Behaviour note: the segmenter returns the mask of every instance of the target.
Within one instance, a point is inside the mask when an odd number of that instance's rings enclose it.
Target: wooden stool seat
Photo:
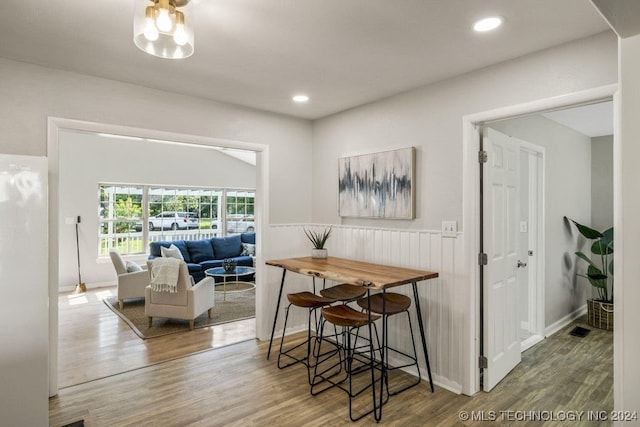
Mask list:
[[[370,320],[368,314],[357,311],[346,305],[338,305],[323,308],[322,313],[325,320],[335,325],[345,327],[359,327],[367,325],[371,321],[375,321],[381,317],[376,315],[372,315]]]
[[[326,306],[332,304],[337,300],[323,296],[320,296],[310,292],[306,291],[305,292],[293,293],[288,294],[287,297],[290,303],[295,306],[299,307],[308,308],[318,308]]]
[[[347,302],[355,300],[362,297],[366,294],[366,289],[360,286],[347,284],[340,284],[332,287],[321,290],[320,293],[323,297],[331,298],[336,301]]]
[[[411,305],[411,299],[404,295],[396,293],[389,293],[381,294],[381,293],[357,300],[357,305],[366,310],[369,309],[369,303],[370,305],[370,310],[374,313],[380,314],[393,315],[407,310]],[[384,303],[384,314],[383,311],[383,301]]]

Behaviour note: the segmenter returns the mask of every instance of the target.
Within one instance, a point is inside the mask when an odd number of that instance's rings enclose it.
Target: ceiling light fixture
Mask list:
[[[492,16],[476,21],[473,26],[473,29],[478,32],[485,32],[493,30],[501,26],[503,22],[503,18],[496,16]]]
[[[300,95],[296,95],[292,97],[292,99],[294,102],[301,103],[305,103],[309,101],[309,96],[301,94]]]
[[[134,19],[134,42],[137,47],[145,52],[158,57],[172,59],[188,58],[194,53],[193,8],[189,0],[135,0]]]

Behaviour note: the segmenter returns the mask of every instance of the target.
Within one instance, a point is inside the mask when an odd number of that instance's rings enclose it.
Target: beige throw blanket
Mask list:
[[[162,292],[177,293],[177,286],[180,264],[183,262],[179,260],[180,259],[159,257],[152,260],[152,264],[150,285],[152,290],[158,292]]]

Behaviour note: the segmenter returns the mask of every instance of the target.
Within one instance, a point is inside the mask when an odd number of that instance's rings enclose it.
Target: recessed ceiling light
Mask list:
[[[301,94],[291,97],[294,102],[301,103],[305,103],[309,101],[309,96]]]
[[[484,32],[493,30],[497,28],[502,25],[503,21],[501,17],[496,16],[492,16],[476,21],[473,26],[473,29],[478,32]]]

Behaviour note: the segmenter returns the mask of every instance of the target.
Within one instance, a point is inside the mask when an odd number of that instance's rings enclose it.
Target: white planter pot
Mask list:
[[[328,253],[327,249],[319,249],[313,248],[311,252],[311,257],[317,259],[325,259],[328,257]]]

